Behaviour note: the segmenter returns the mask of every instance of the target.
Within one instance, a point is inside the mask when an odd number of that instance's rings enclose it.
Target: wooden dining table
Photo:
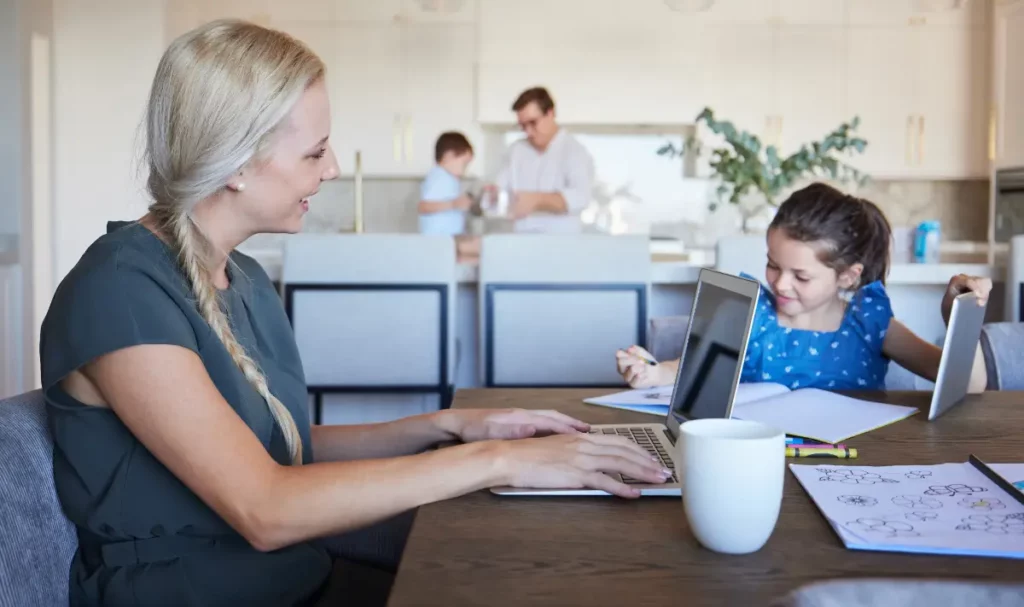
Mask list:
[[[791,472],[787,472],[780,518],[768,543],[757,553],[740,556],[717,554],[702,547],[689,530],[680,497],[645,497],[630,500],[614,497],[502,497],[485,490],[419,508],[388,604],[392,607],[435,605],[560,605],[680,605],[762,605],[811,582],[842,578],[898,578],[983,580],[1024,583],[1024,564],[1019,560],[852,551],[845,548]],[[935,422],[925,419],[931,392],[893,392],[855,396],[921,408],[920,414],[845,442],[859,450],[859,459],[841,463],[864,465],[905,465],[965,462],[972,453],[988,463],[1024,463],[1024,392],[993,392],[970,396]],[[453,408],[553,408],[592,424],[663,422],[652,415],[585,404],[581,401],[602,391],[573,389],[481,389],[458,391]]]

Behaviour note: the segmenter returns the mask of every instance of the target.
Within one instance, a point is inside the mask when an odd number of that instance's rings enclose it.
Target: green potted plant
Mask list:
[[[863,153],[868,143],[854,134],[859,124],[859,117],[840,125],[821,140],[804,144],[797,151],[782,159],[774,145],[764,146],[758,137],[746,131],[739,131],[731,122],[717,120],[710,108],[706,108],[696,117],[696,124],[704,123],[711,132],[724,137],[723,145],[711,148],[709,165],[718,184],[715,191],[716,195],[708,207],[714,212],[721,203],[726,202],[736,205],[741,214],[743,231],[748,233],[750,219],[777,206],[782,193],[804,178],[829,178],[843,183],[853,181],[863,185],[869,177],[839,159],[841,154]],[[691,135],[679,149],[670,142],[659,149],[657,154],[674,158],[690,151],[700,154],[704,152],[701,140]]]

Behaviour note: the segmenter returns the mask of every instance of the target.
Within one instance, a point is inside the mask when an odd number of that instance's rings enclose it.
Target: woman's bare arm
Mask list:
[[[279,465],[217,390],[198,355],[185,348],[168,345],[137,345],[104,355],[82,368],[78,382],[67,381],[62,384],[74,397],[89,405],[109,406],[148,450],[255,548],[269,551],[312,538],[327,536],[364,526],[416,507],[492,486],[594,487],[625,497],[636,497],[636,491],[601,472],[616,472],[658,483],[666,477],[644,451],[622,438],[581,434],[515,441],[488,441],[457,446],[406,457],[343,462],[313,463],[301,466]],[[83,389],[81,382],[86,381],[93,389]]]
[[[111,407],[133,434],[165,465],[258,550],[271,550],[310,538],[342,532],[371,523],[415,507],[490,486],[501,480],[493,457],[479,457],[492,446],[488,443],[460,446],[406,458],[292,466],[277,465],[247,425],[223,399],[196,353],[177,346],[140,345],[107,354],[83,368],[83,374],[95,385],[105,402]]]

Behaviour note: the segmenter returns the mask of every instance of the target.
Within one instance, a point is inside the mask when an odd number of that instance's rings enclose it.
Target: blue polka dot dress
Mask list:
[[[884,389],[889,360],[882,352],[882,346],[890,321],[893,316],[889,298],[882,283],[876,281],[861,288],[855,292],[847,307],[839,329],[833,332],[821,332],[781,327],[778,320],[774,295],[762,285],[740,381],[746,383],[765,382],[779,383],[793,389],[812,387],[829,390],[869,390]]]

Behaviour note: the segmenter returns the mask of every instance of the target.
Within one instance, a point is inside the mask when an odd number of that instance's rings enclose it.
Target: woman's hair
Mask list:
[[[817,246],[819,259],[839,274],[858,262],[864,266],[859,284],[869,284],[875,281],[885,282],[890,262],[891,226],[881,210],[873,202],[845,194],[825,183],[815,183],[793,193],[779,208],[769,228],[782,230],[788,238]]]
[[[263,397],[286,440],[293,464],[302,462],[302,441],[295,421],[286,407],[270,391],[266,377],[233,334],[210,271],[211,260],[217,253],[191,214],[195,204],[225,188],[230,178],[249,164],[265,160],[273,134],[308,87],[323,77],[325,69],[321,60],[304,45],[285,34],[241,21],[223,20],[207,24],[174,39],[160,61],[151,90],[146,119],[146,161],[148,165],[148,188],[153,200],[149,210],[160,231],[176,251],[182,271],[189,282],[199,310],[251,385]]]

